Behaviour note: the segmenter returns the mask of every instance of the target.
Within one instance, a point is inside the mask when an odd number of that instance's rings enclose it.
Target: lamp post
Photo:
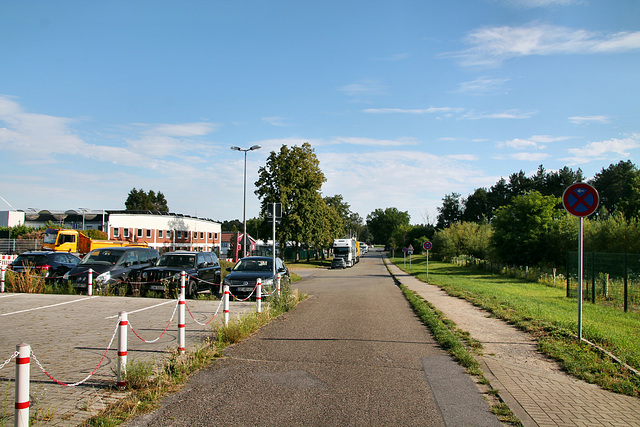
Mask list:
[[[246,219],[246,173],[247,155],[247,151],[253,151],[261,148],[261,145],[254,145],[249,148],[245,149],[235,146],[230,147],[232,150],[244,152],[244,190],[243,213],[243,228],[244,226],[243,235],[243,257],[245,257],[247,252],[246,249],[247,244]]]

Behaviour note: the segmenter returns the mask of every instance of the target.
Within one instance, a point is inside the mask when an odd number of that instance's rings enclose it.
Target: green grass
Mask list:
[[[538,339],[539,349],[559,361],[563,368],[573,375],[611,390],[640,397],[640,379],[625,369],[586,344],[577,342],[578,316],[577,299],[566,299],[566,290],[528,281],[491,274],[485,271],[429,260],[429,282],[440,287],[451,295],[461,297],[532,334]],[[625,313],[618,309],[585,302],[583,306],[583,337],[604,348],[635,369],[640,370],[640,315],[636,313]],[[426,261],[424,256],[413,256],[411,268],[406,263],[406,271],[426,282]],[[400,268],[404,267],[403,258],[394,258],[393,262]]]

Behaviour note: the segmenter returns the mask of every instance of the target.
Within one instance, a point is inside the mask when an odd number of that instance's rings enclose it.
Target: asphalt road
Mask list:
[[[293,286],[310,295],[309,299],[242,342],[226,350],[226,358],[197,373],[180,392],[164,399],[156,412],[133,420],[127,425],[136,426],[230,425],[370,425],[435,426],[450,425],[489,426],[500,425],[470,378],[433,340],[428,330],[414,314],[377,254],[370,254],[354,267],[346,270],[320,269]]]

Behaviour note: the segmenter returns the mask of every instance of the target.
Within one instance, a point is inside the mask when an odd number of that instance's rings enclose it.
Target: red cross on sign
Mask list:
[[[591,215],[598,208],[599,200],[599,196],[597,190],[589,184],[583,183],[577,183],[568,187],[565,191],[562,198],[565,209],[571,214],[578,217],[583,217]]]

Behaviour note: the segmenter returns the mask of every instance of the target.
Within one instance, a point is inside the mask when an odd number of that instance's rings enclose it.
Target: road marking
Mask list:
[[[33,311],[49,308],[60,306],[77,302],[82,302],[90,299],[97,298],[99,297],[97,296],[90,296],[92,297],[88,297],[76,300],[68,301],[51,305],[32,308],[13,312],[8,313],[0,314],[0,316],[6,316],[23,313]]]
[[[127,314],[130,314],[139,312],[164,305],[171,303],[175,303],[177,301],[175,300],[169,300],[169,301],[161,303],[155,305],[132,311],[127,311]],[[119,314],[111,316],[104,318],[107,319],[111,319],[119,317]]]
[[[21,294],[7,294],[5,295],[1,295],[0,298],[4,298],[9,297],[20,295]]]

